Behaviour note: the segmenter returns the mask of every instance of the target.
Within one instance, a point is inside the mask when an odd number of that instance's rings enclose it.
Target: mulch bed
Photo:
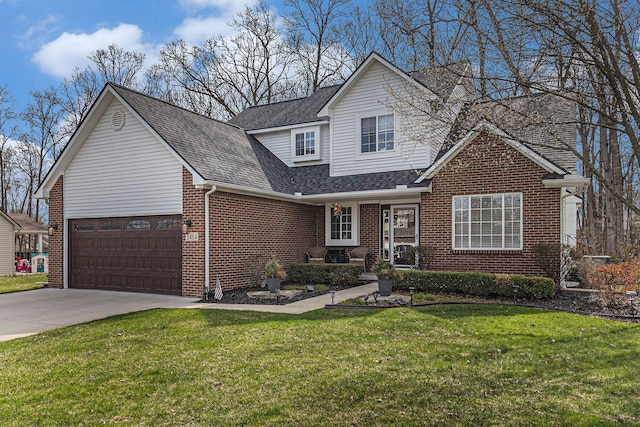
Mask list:
[[[594,317],[598,317],[636,323],[640,323],[640,297],[636,298],[632,304],[629,299],[623,296],[617,299],[617,301],[605,300],[592,293],[564,290],[550,300],[516,300],[515,305],[527,307],[555,310]],[[246,304],[285,304],[329,293],[329,290],[321,291],[301,291],[297,296],[276,298],[250,298],[247,292],[265,291],[265,288],[256,287],[252,288],[241,289],[224,292],[223,300],[218,301],[213,298],[213,291],[208,301],[203,299],[201,303]],[[468,297],[449,294],[445,295],[435,295],[435,301],[419,302],[413,306],[422,306],[438,304],[459,304],[463,303],[488,304],[514,304],[513,299]],[[351,306],[346,304],[337,304],[330,308],[385,308],[406,306],[397,302],[397,298],[381,299],[376,303],[373,297],[366,302]],[[397,295],[406,302],[410,301],[410,295],[401,294]],[[335,290],[346,289],[343,287],[339,287]]]

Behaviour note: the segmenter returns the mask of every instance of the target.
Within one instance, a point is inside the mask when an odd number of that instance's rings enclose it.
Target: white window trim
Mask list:
[[[320,139],[320,126],[312,126],[310,127],[302,127],[291,130],[291,157],[293,162],[300,162],[318,160],[320,159],[321,140]],[[296,134],[302,134],[306,133],[309,132],[314,132],[315,142],[315,153],[310,155],[296,155]]]
[[[473,194],[465,195],[458,195],[452,196],[451,203],[451,239],[452,249],[456,251],[518,251],[523,249],[523,234],[524,230],[523,217],[524,203],[523,194],[518,192],[512,192],[510,193]],[[489,196],[502,196],[504,201],[505,196],[512,196],[516,195],[520,197],[520,243],[519,247],[504,248],[504,202],[502,205],[502,218],[503,230],[502,239],[503,237],[502,247],[498,248],[494,247],[482,247],[478,248],[472,247],[456,247],[455,236],[455,199],[461,197],[468,197],[466,198]]]
[[[340,203],[342,207],[351,207],[352,211],[352,239],[331,239],[331,219],[334,207],[333,203],[327,203],[325,206],[325,246],[359,246],[359,203]]]
[[[355,114],[355,138],[356,148],[355,146],[356,159],[361,160],[367,160],[377,158],[396,157],[400,155],[399,143],[401,134],[401,125],[400,115],[393,111],[386,109],[378,109],[374,110],[369,110]],[[385,115],[394,114],[394,148],[391,150],[378,151],[372,152],[362,152],[362,143],[361,120],[364,118],[384,116]]]

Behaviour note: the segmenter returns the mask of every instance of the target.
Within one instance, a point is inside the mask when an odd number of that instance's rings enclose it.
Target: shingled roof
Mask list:
[[[165,141],[195,170],[206,180],[212,180],[223,183],[248,187],[256,189],[293,194],[288,172],[288,167],[258,141],[236,126],[212,119],[115,84],[109,84],[124,101]]]
[[[419,184],[414,184],[420,174],[415,170],[407,170],[362,174],[358,175],[340,176],[330,176],[328,164],[302,167],[291,168],[290,172],[295,191],[305,195],[327,194],[349,192],[384,190],[388,190],[395,189],[397,185],[407,185],[407,187],[419,186],[427,188],[431,181],[424,181]]]
[[[461,138],[483,121],[491,123],[514,139],[569,173],[576,173],[576,157],[567,147],[575,147],[576,139],[576,103],[569,98],[547,93],[501,99],[492,101],[467,103],[462,108],[435,160],[437,161],[459,142]]]
[[[241,112],[228,122],[249,131],[259,129],[265,129],[307,123],[311,123],[323,120],[317,116],[318,112],[321,108],[339,89],[340,85],[321,88],[308,97],[265,105],[251,107]]]
[[[113,84],[109,84],[121,98],[165,141],[192,167],[205,179],[254,189],[271,191],[291,195],[297,192],[307,195],[390,189],[395,189],[397,185],[412,186],[418,175],[412,170],[334,177],[329,177],[329,165],[320,165],[290,168],[253,137],[236,126],[218,121],[192,112],[132,90]],[[427,186],[429,182],[423,182],[420,186]]]
[[[447,100],[451,95],[455,87],[464,79],[472,79],[470,64],[466,60],[435,67],[427,68],[420,70],[406,73],[411,77],[436,94],[443,100]]]

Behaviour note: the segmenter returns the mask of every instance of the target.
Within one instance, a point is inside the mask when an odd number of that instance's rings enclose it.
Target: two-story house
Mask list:
[[[254,286],[256,273],[272,255],[286,264],[305,261],[308,247],[327,246],[339,258],[340,251],[362,245],[370,249],[368,265],[381,255],[404,267],[406,247],[426,244],[435,248],[435,269],[541,274],[532,259],[531,247],[538,242],[564,242],[575,234],[576,190],[588,182],[575,173],[576,159],[565,146],[575,144],[575,107],[571,101],[546,94],[485,103],[476,103],[468,64],[463,63],[407,74],[374,53],[341,85],[319,89],[309,97],[246,109],[226,124],[116,85],[108,83],[38,190],[37,197],[49,200],[50,244],[49,286],[72,287],[167,293],[189,296],[201,296],[204,284],[219,278],[227,289]]]

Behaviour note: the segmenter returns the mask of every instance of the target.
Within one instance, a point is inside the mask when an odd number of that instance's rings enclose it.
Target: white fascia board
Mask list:
[[[562,188],[581,187],[588,186],[591,180],[582,176],[573,174],[569,174],[557,179],[543,179],[543,185],[547,188]]]
[[[295,129],[308,127],[313,126],[317,126],[329,124],[329,121],[325,120],[321,121],[317,121],[298,124],[293,125],[289,125],[277,127],[257,129],[253,130],[246,131],[244,132],[250,135],[256,135],[264,133],[280,131],[291,130]]]
[[[364,75],[374,61],[378,62],[386,67],[395,74],[409,82],[419,89],[428,92],[429,94],[436,95],[426,87],[415,80],[399,69],[375,52],[372,52],[346,81],[340,88],[325,104],[320,110],[317,115],[319,117],[323,117],[330,116],[330,111],[335,103],[336,103],[349,91],[350,87],[358,81],[362,75]]]
[[[266,190],[262,190],[226,183],[207,180],[204,184],[209,187],[213,186],[219,191],[225,191],[230,193],[247,195],[277,200],[299,203],[314,205],[322,204],[328,201],[365,200],[387,198],[391,197],[402,198],[409,196],[415,196],[425,192],[431,192],[431,184],[427,187],[412,187],[404,189],[400,189],[376,190],[318,194],[308,195],[297,193],[293,195]]]
[[[509,145],[534,162],[543,168],[548,172],[555,173],[562,175],[566,174],[565,170],[557,166],[542,156],[527,147],[523,144],[515,140],[506,133],[488,121],[483,121],[470,131],[453,147],[441,158],[427,169],[415,182],[420,183],[425,179],[433,178],[439,171],[443,167],[452,159],[471,141],[482,131],[485,130],[499,137]]]
[[[431,192],[431,184],[427,187],[412,187],[404,189],[397,189],[375,190],[334,193],[328,193],[309,195],[302,195],[297,197],[297,200],[303,200],[320,202],[333,201],[362,200],[377,200],[383,198],[387,198],[391,197],[402,198],[406,196],[414,196],[426,192]]]

